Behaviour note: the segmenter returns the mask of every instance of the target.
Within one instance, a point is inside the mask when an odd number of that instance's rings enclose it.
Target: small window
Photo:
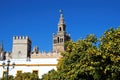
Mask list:
[[[5,71],[3,71],[3,77],[6,77],[7,76],[7,72]]]
[[[18,70],[17,73],[17,74],[22,73],[22,70]]]
[[[38,70],[33,70],[33,74],[34,74],[38,75]]]
[[[61,37],[60,42],[63,42],[63,38],[62,39]]]
[[[21,53],[21,51],[18,51],[19,56]]]

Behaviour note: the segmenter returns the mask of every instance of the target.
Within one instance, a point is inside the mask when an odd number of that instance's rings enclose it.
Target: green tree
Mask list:
[[[79,80],[86,79],[93,79],[93,78],[92,74],[94,74],[89,72],[94,72],[94,69],[92,65],[91,64],[92,62],[91,57],[94,57],[91,55],[95,54],[94,55],[97,53],[97,49],[95,45],[96,41],[97,43],[97,38],[92,34],[90,35],[88,35],[85,39],[81,40],[79,40],[76,42],[71,41],[66,44],[67,48],[66,52],[65,52],[61,54],[62,56],[62,58],[60,58],[57,69],[61,77],[61,79],[68,80],[77,80],[81,79]]]
[[[38,75],[37,75],[33,73],[28,72],[24,73],[20,73],[22,72],[18,73],[17,72],[16,78],[15,76],[14,80],[39,80]]]
[[[112,28],[106,31],[103,36],[102,36],[100,41],[101,41],[100,45],[100,49],[102,54],[104,65],[103,63],[104,75],[106,77],[103,77],[107,79],[105,80],[120,80],[120,27],[116,29],[114,29]]]
[[[93,34],[89,35],[84,39],[76,41],[77,42],[70,41],[66,43],[66,52],[62,53],[61,54],[62,57],[59,60],[57,67],[57,71],[51,71],[47,74],[43,75],[44,80],[55,80],[53,79],[60,80],[120,80],[120,27],[116,29],[111,28],[104,33],[100,39],[99,43],[98,40]]]
[[[8,78],[10,80],[14,80],[14,77],[11,75],[9,75]],[[4,77],[0,79],[1,80],[7,80],[7,77]]]
[[[58,76],[57,70],[56,72],[54,69],[48,72],[48,73],[43,75],[41,80],[59,80],[59,76],[58,78],[59,74]]]

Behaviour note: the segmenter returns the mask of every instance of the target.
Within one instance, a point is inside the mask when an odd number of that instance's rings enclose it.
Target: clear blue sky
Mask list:
[[[100,37],[103,33],[103,32],[111,27],[118,28],[116,27],[120,26],[120,0],[0,0],[0,41],[2,41],[3,39],[4,45],[4,49],[7,51],[11,51],[12,49],[12,37],[15,36],[22,36],[27,35],[31,38],[32,42],[32,47],[38,44],[40,51],[47,51],[47,52],[52,50],[52,33],[56,33],[57,31],[57,26],[59,18],[59,9],[62,9],[64,14],[65,21],[67,26],[67,32],[71,34],[72,39],[75,41],[81,38],[83,38],[88,34],[94,34],[98,37]]]

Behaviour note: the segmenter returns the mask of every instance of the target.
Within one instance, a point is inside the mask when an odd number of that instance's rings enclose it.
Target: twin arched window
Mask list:
[[[56,39],[54,39],[54,44],[63,42],[63,38],[56,37],[58,38]]]

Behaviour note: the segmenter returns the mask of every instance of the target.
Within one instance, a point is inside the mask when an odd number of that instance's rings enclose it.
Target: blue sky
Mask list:
[[[52,50],[52,34],[57,32],[57,26],[59,19],[59,9],[62,9],[67,27],[67,32],[71,34],[72,40],[76,41],[77,40],[81,38],[83,38],[88,34],[94,34],[98,37],[100,37],[103,33],[103,32],[111,27],[118,28],[116,27],[120,26],[120,0],[0,0],[0,41],[2,41],[3,39],[4,45],[4,49],[7,51],[11,51],[12,49],[12,37],[15,36],[24,36],[28,35],[31,38],[32,42],[32,47],[37,45],[39,47],[40,51],[47,51],[47,52]]]

